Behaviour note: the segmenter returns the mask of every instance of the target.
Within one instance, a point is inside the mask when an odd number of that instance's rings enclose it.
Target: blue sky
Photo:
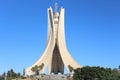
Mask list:
[[[12,68],[17,72],[22,72],[23,68],[25,68],[33,64],[41,55],[45,48],[47,35],[47,10],[50,6],[54,7],[54,3],[57,2],[59,7],[59,9],[62,5],[65,9],[65,27],[66,41],[67,47],[69,51],[73,57],[80,65],[85,66],[87,65],[92,66],[100,66],[104,67],[117,68],[120,63],[120,10],[120,0],[68,0],[16,0],[0,0],[0,74],[3,72],[8,70]]]

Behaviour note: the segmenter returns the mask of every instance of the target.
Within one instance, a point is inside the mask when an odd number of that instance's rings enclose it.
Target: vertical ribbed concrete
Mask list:
[[[44,66],[41,72],[44,73],[45,70],[48,65],[48,72],[49,74],[52,73],[56,74],[61,73],[63,74],[64,72],[64,65],[67,69],[68,70],[69,70],[68,67],[68,65],[72,66],[74,68],[82,67],[80,65],[76,63],[69,53],[66,47],[65,37],[64,28],[64,8],[62,8],[61,7],[60,12],[54,12],[54,14],[51,7],[49,8],[48,9],[48,32],[47,41],[46,48],[43,53],[41,57],[31,66],[25,69],[25,75],[31,75],[35,73],[31,71],[31,68],[35,66],[35,65],[39,65],[38,66],[42,64],[43,62]]]

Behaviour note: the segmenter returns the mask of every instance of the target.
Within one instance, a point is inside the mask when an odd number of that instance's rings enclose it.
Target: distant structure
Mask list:
[[[58,13],[57,3],[55,4],[55,8],[54,13],[51,7],[49,8],[48,9],[48,32],[47,41],[46,48],[43,53],[41,57],[39,58],[37,62],[36,62],[31,66],[25,69],[25,75],[28,76],[26,75],[31,75],[35,73],[30,69],[36,65],[39,66],[42,64],[44,64],[44,66],[41,71],[41,73],[44,73],[45,70],[48,66],[48,74],[54,73],[55,74],[61,73],[64,74],[64,67],[66,67],[66,68],[69,72],[69,66],[74,67],[72,68],[76,68],[81,67],[71,56],[68,51],[66,47],[65,35],[64,30],[64,8],[61,7],[60,11]]]

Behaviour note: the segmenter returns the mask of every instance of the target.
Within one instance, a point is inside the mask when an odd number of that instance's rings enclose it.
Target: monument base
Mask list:
[[[62,74],[54,75],[56,74],[52,75],[53,74],[49,75],[41,75],[43,74],[36,76],[38,79],[47,80],[70,80],[71,76],[70,74]]]

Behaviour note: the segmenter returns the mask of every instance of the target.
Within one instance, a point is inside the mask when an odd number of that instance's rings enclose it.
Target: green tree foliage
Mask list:
[[[16,75],[17,78],[20,78],[21,76],[22,75],[18,72]]]
[[[0,80],[4,80],[5,78],[5,72],[1,75],[0,76]]]
[[[87,67],[78,68],[74,70],[74,72],[73,79],[76,80],[120,80],[120,74],[118,70],[117,69],[113,69],[113,70],[110,68],[97,67],[93,67],[85,66]]]
[[[38,66],[36,65],[30,69],[34,72],[36,72],[38,70]]]
[[[0,80],[4,80],[4,77],[2,76],[0,76]]]
[[[68,68],[71,73],[74,69],[71,65],[68,65]]]
[[[39,70],[42,70],[44,66],[43,62],[39,67]]]
[[[7,74],[7,78],[16,78],[16,74],[17,75],[13,70],[14,69],[12,69],[8,71]]]
[[[30,69],[34,72],[35,72],[35,75],[39,75],[39,70],[40,72],[43,68],[44,66],[43,62],[40,66],[36,65]]]
[[[40,74],[38,72],[39,68],[38,70],[39,66],[36,65],[30,69],[34,72],[35,72],[35,76],[36,75]]]
[[[120,64],[118,67],[119,71],[120,69]]]
[[[21,74],[19,73],[15,73],[13,69],[12,69],[8,71],[7,74],[7,80],[11,80],[14,79],[22,77],[21,76]]]

